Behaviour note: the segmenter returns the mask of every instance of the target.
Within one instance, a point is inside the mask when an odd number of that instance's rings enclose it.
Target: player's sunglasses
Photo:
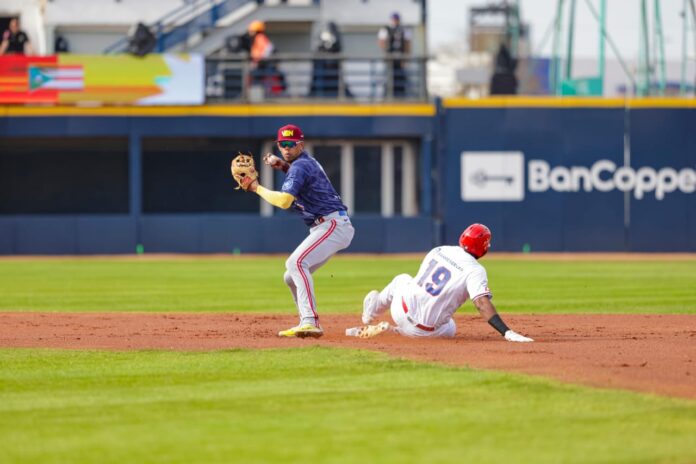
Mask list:
[[[297,144],[297,142],[295,141],[281,141],[279,142],[278,143],[279,147],[288,149],[290,148],[294,148]]]

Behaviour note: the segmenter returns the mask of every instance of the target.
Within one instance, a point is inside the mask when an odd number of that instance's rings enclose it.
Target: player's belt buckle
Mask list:
[[[328,215],[319,217],[315,219],[313,224],[316,226],[321,224],[325,222],[333,217],[340,216],[347,216],[347,212],[343,210],[339,210],[341,211],[336,211],[329,214]]]

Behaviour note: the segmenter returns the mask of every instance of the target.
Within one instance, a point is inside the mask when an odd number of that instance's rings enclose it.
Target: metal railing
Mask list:
[[[214,28],[218,20],[245,5],[256,0],[194,0],[184,4],[168,13],[149,26],[157,41],[156,52],[164,52],[188,40],[192,35],[206,32]],[[104,54],[124,52],[128,47],[129,38],[126,36],[105,49]]]
[[[235,55],[218,58],[206,58],[206,97],[208,102],[223,101],[245,101],[249,102],[317,99],[373,102],[380,101],[427,101],[426,65],[427,57],[404,55],[391,55],[387,57],[348,57],[336,54],[279,54],[258,64],[251,62],[246,55]]]

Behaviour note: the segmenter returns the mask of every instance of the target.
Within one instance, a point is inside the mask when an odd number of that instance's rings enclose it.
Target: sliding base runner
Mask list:
[[[480,313],[506,340],[514,342],[533,342],[531,338],[525,337],[509,329],[498,314],[491,301],[492,295],[489,289],[486,271],[478,260],[486,254],[490,246],[491,232],[484,224],[472,224],[460,235],[459,246],[443,246],[435,248],[426,255],[415,278],[405,274],[397,275],[381,292],[374,290],[366,295],[363,306],[362,321],[368,327],[380,327],[370,324],[378,318],[389,308],[395,325],[394,331],[402,335],[412,337],[455,337],[456,325],[452,317],[455,312],[467,299],[471,299]],[[363,333],[381,333],[387,330],[365,329],[358,336],[367,337]]]

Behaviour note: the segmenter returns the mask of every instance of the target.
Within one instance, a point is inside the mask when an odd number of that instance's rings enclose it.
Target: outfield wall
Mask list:
[[[237,151],[253,151],[257,161],[265,142],[274,140],[277,128],[290,122],[301,126],[313,143],[316,139],[365,140],[406,140],[418,148],[418,172],[430,171],[435,108],[430,104],[404,105],[276,105],[143,108],[0,107],[0,254],[71,254],[134,253],[140,244],[146,252],[221,253],[290,252],[307,234],[306,225],[291,213],[276,210],[271,217],[261,217],[259,196],[234,191],[228,162]],[[384,217],[367,207],[352,217],[357,232],[350,250],[356,252],[398,252],[427,250],[435,240],[432,216],[432,185],[428,177],[419,183],[419,207],[415,215]],[[363,164],[368,171],[371,164],[356,159],[356,189],[360,188],[358,181],[369,176],[360,171]]]
[[[494,232],[493,249],[513,251],[696,251],[696,102],[688,100],[508,99],[449,100],[433,105],[278,105],[142,108],[0,107],[0,254],[66,254],[133,253],[140,244],[148,252],[289,252],[307,234],[298,218],[279,210],[264,218],[258,197],[231,190],[228,162],[235,150],[260,152],[279,126],[291,122],[300,125],[311,139],[360,141],[403,140],[417,148],[417,207],[415,213],[357,207],[352,216],[357,232],[350,252],[419,252],[439,243],[454,243],[464,226],[475,221],[488,224]],[[351,160],[356,196],[367,187],[385,181],[371,172],[385,167],[369,150]],[[346,166],[336,162],[331,175],[339,179]]]
[[[693,101],[663,100],[625,102],[613,100],[562,100],[546,102],[530,99],[480,101],[446,100],[440,171],[446,182],[440,200],[445,219],[443,236],[446,243],[455,241],[463,227],[474,220],[489,225],[494,232],[495,248],[503,250],[564,251],[696,251],[696,106]]]

